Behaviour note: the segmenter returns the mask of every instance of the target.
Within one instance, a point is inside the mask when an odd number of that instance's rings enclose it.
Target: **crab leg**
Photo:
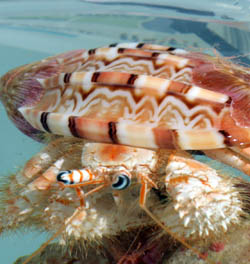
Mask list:
[[[84,195],[84,193],[81,188],[77,187],[75,187],[76,192],[78,197],[79,197],[80,202],[80,206],[83,207],[85,206]]]
[[[45,148],[35,155],[28,161],[26,163],[23,169],[18,174],[18,179],[20,184],[25,183],[33,178],[48,166],[51,162],[51,161],[56,159],[58,150],[57,147],[59,144],[64,142],[65,141],[64,137],[56,140],[49,143]]]
[[[197,238],[207,238],[212,234],[219,230],[227,231],[229,226],[240,221],[240,217],[243,213],[242,208],[242,203],[239,192],[234,186],[234,181],[230,178],[222,177],[216,173],[217,171],[204,164],[193,159],[181,152],[176,152],[169,156],[166,168],[165,185],[168,192],[172,199],[172,203],[155,213],[160,220],[172,231],[172,236],[194,252],[198,253],[194,248],[190,247],[182,237],[187,238],[190,240]],[[209,263],[212,261],[205,260]]]
[[[144,209],[146,201],[146,197],[148,192],[151,188],[149,186],[147,181],[143,179],[141,181],[140,199],[139,200],[140,206]]]
[[[76,140],[62,138],[50,143],[40,152],[32,158],[25,164],[24,168],[11,177],[8,186],[2,189],[1,194],[1,200],[4,200],[2,211],[5,211],[7,216],[11,211],[14,216],[15,221],[23,221],[23,219],[27,218],[31,215],[34,209],[34,204],[40,204],[41,195],[49,195],[47,191],[56,181],[56,177],[58,173],[64,165],[73,162],[77,165],[77,155],[80,162],[79,148],[81,148],[81,144]],[[8,228],[12,228],[12,224],[8,224]],[[67,159],[69,154],[72,159]]]
[[[47,147],[37,154],[32,157],[25,165],[21,173],[24,178],[26,178],[26,181],[31,179],[36,175],[43,170],[44,166],[48,165],[51,161],[52,159],[52,153],[50,153],[51,151],[54,152],[50,145],[50,143]]]
[[[139,200],[140,206],[148,215],[150,217],[166,232],[170,235],[175,239],[188,248],[198,256],[199,256],[203,259],[205,259],[205,257],[197,250],[191,246],[182,238],[173,232],[156,217],[146,206],[146,197],[148,192],[151,188],[147,179],[143,178],[143,176],[141,176],[141,185],[140,198]],[[213,263],[211,262],[207,260],[208,263]]]
[[[250,154],[249,152],[250,148],[248,147],[246,148],[233,148],[210,150],[205,150],[204,153],[209,157],[213,159],[219,160],[219,161],[228,165],[241,171],[249,176],[250,176]]]
[[[28,184],[28,188],[31,190],[36,190],[34,189],[41,190],[48,190],[52,184],[56,182],[56,177],[59,172],[61,169],[64,162],[64,158],[62,158],[58,160],[51,166],[40,176],[36,179],[32,181],[32,182]]]
[[[211,168],[207,165],[190,158],[184,156],[170,155],[166,171],[165,184],[168,191],[173,200],[172,208],[169,207],[164,214],[168,215],[165,221],[167,225],[173,227],[177,230],[180,226],[178,233],[182,233],[184,237],[208,237],[210,234],[220,230],[227,231],[229,226],[240,221],[240,216],[245,213],[242,210],[242,200],[239,192],[234,186],[237,180],[229,177],[218,175],[217,171]],[[176,213],[178,217],[173,217]]]
[[[70,186],[64,185],[65,188],[70,187],[75,188],[78,198],[79,196],[80,203],[80,207],[85,207],[85,199],[83,199],[87,197],[87,196],[99,191],[107,186],[108,185],[104,184],[100,185],[84,194],[83,190],[79,187],[80,186],[78,183],[78,186],[74,186],[75,185]],[[91,184],[97,184],[97,180],[95,183],[88,183]],[[99,181],[98,183],[100,183]]]
[[[73,146],[75,147],[76,140],[71,138],[66,138],[62,137],[60,138],[48,143],[48,145],[35,155],[28,161],[26,163],[24,167],[17,175],[17,179],[20,185],[21,184],[26,184],[29,182],[40,173],[50,166],[51,162],[55,161],[59,159],[60,159],[60,152],[66,147],[72,145],[70,144],[74,145],[67,149],[67,153],[68,152],[72,154]]]
[[[244,148],[232,147],[231,146],[231,150],[237,153],[238,153],[243,156],[250,161],[250,146]]]

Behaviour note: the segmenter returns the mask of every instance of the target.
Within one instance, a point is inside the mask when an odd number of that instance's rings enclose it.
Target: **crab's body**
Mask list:
[[[141,225],[148,226],[152,225],[152,221],[139,213],[139,206],[133,215],[121,216],[134,198],[133,186],[140,186],[139,205],[163,228],[186,245],[182,237],[197,240],[212,235],[219,236],[233,224],[239,224],[242,213],[242,199],[232,180],[221,176],[208,166],[194,160],[185,150],[202,150],[209,156],[214,157],[250,175],[249,161],[250,157],[250,90],[248,84],[250,77],[247,69],[204,54],[188,52],[183,50],[155,45],[133,43],[116,45],[87,51],[79,50],[49,58],[41,62],[21,67],[8,73],[0,79],[0,96],[10,117],[23,132],[40,141],[50,141],[45,150],[31,159],[20,173],[17,182],[20,197],[27,202],[19,205],[11,199],[17,214],[16,219],[28,219],[37,209],[50,229],[50,218],[65,225],[62,233],[69,237],[89,239],[93,237],[111,236]],[[151,194],[146,202],[147,195],[152,188],[158,189],[162,192],[168,191],[172,199],[170,203],[161,206]],[[52,199],[54,203],[38,206],[41,196]],[[115,203],[108,209],[105,198],[108,193]],[[76,203],[72,203],[72,188],[76,190]],[[56,189],[60,184],[65,190]],[[106,214],[105,210],[111,210],[112,214]],[[49,133],[57,136],[49,138]],[[89,230],[96,230],[88,235]],[[65,207],[70,208],[65,212]]]

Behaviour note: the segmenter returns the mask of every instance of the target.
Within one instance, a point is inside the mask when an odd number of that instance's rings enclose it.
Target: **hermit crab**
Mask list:
[[[233,179],[194,159],[189,151],[199,150],[208,156],[238,169],[250,176],[250,93],[249,86],[250,74],[247,68],[234,64],[221,58],[175,48],[143,43],[124,43],[96,49],[72,51],[17,68],[5,74],[0,80],[0,97],[9,117],[21,131],[34,139],[46,144],[45,148],[29,160],[21,171],[11,177],[2,188],[1,201],[2,212],[0,224],[1,231],[17,228],[23,225],[33,225],[55,233],[45,246],[54,238],[60,236],[60,242],[73,247],[77,241],[101,244],[104,238],[113,238],[119,234],[140,228],[147,228],[156,225],[186,246],[197,252],[189,243],[220,236],[233,226],[239,225],[246,214],[245,209],[244,185],[237,179]],[[162,194],[166,194],[166,200],[162,199]]]

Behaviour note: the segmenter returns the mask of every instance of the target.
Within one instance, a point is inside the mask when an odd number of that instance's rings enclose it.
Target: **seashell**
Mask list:
[[[73,51],[13,70],[1,78],[1,99],[5,105],[8,114],[19,128],[27,134],[40,140],[43,132],[64,136],[73,136],[106,143],[120,144],[148,148],[210,149],[223,148],[227,146],[243,146],[250,143],[250,134],[248,82],[249,74],[246,68],[206,55],[163,46],[138,43],[125,43],[98,49]]]

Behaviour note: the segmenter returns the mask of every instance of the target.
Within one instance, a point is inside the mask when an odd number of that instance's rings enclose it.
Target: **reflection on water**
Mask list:
[[[40,51],[57,52],[73,48],[90,47],[96,44],[101,45],[116,41],[141,41],[175,45],[183,47],[209,48],[214,47],[225,56],[235,56],[244,55],[249,52],[249,21],[248,12],[249,8],[243,5],[246,1],[241,1],[241,5],[236,1],[210,1],[205,6],[198,3],[194,5],[193,1],[168,1],[168,5],[163,1],[157,1],[153,4],[149,1],[102,1],[98,0],[80,1],[61,1],[58,7],[58,1],[42,1],[35,4],[31,1],[21,1],[1,2],[0,19],[0,27],[1,37],[0,42],[30,49],[40,49]],[[12,40],[14,34],[20,40],[15,44]],[[249,63],[249,59],[244,57],[241,62]],[[37,42],[46,45],[32,45]],[[19,6],[16,12],[14,6]],[[22,33],[26,39],[20,37]]]
[[[50,55],[68,50],[82,48],[91,48],[115,42],[148,42],[201,50],[212,53],[215,47],[223,56],[237,56],[237,60],[245,64],[250,64],[250,57],[246,56],[250,51],[250,29],[248,1],[210,1],[206,4],[202,1],[189,1],[166,1],[141,1],[103,1],[99,0],[79,1],[75,0],[71,1],[62,0],[46,1],[16,1],[0,1],[0,56],[1,62],[0,75],[10,69],[25,63],[41,59]],[[5,175],[15,171],[40,148],[39,144],[34,142],[19,132],[7,118],[2,105],[0,109],[1,132],[0,143],[0,158],[1,175]],[[40,242],[36,245],[31,240],[32,234],[25,240],[31,243],[22,246],[22,236],[15,236],[11,235],[10,239],[6,238],[0,239],[2,256],[1,263],[12,263],[18,256],[30,253]]]

